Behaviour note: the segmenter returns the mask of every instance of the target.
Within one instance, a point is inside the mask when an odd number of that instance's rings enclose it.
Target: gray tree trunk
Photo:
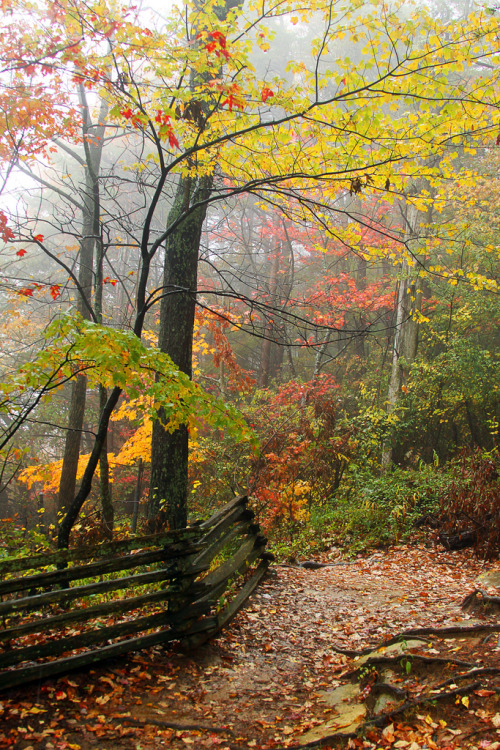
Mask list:
[[[160,308],[159,350],[168,354],[179,369],[190,377],[192,376],[192,354],[193,334],[196,300],[198,263],[200,240],[206,212],[206,205],[192,210],[192,206],[208,198],[212,188],[212,177],[196,179],[181,178],[177,187],[174,203],[169,215],[168,226],[185,216],[166,241],[162,300]],[[151,459],[151,478],[148,505],[148,524],[152,532],[166,525],[170,528],[179,528],[187,525],[188,447],[188,429],[185,424],[173,432],[165,430],[165,416],[161,411],[153,424]]]
[[[97,232],[99,227],[99,174],[108,105],[102,100],[97,126],[92,124],[84,87],[80,85],[78,90],[83,119],[83,133],[86,159],[85,166],[85,182],[82,196],[83,200],[82,233],[80,242],[78,279],[80,286],[80,292],[77,301],[77,308],[84,319],[92,318],[91,303],[92,297],[94,250]],[[64,515],[75,494],[78,463],[85,410],[87,378],[81,374],[72,384],[71,397],[58,497],[58,513]]]
[[[402,268],[401,277],[397,288],[396,313],[392,355],[391,373],[387,397],[387,411],[389,415],[394,413],[397,407],[399,399],[409,368],[416,356],[418,348],[418,321],[415,317],[420,310],[422,298],[420,286],[420,278],[405,260]],[[383,447],[382,458],[382,464],[384,468],[391,464],[393,457],[393,446],[386,442]],[[416,221],[416,211],[410,207],[407,217],[407,231],[408,239],[413,234]]]

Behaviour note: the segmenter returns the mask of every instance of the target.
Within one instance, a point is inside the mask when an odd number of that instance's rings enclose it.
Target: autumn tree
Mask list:
[[[330,70],[321,76],[322,66],[326,66],[327,51],[338,31],[335,7],[329,6],[323,38],[315,41],[315,54],[306,62],[298,61],[295,71],[307,75],[308,63],[314,62],[310,69],[310,88],[301,88],[302,110],[299,114],[289,101],[284,105],[284,91],[279,102],[270,86],[260,85],[263,101],[273,96],[273,104],[268,121],[262,124],[260,115],[258,124],[252,123],[248,100],[241,86],[232,82],[241,71],[241,58],[235,63],[236,56],[228,40],[231,25],[222,32],[213,30],[204,49],[217,55],[217,74],[190,68],[191,80],[198,75],[198,90],[215,81],[220,81],[220,64],[228,86],[222,106],[235,111],[235,122],[247,127],[246,138],[251,132],[253,139],[249,148],[262,157],[263,169],[258,170],[258,178],[248,183],[245,165],[243,175],[238,174],[238,154],[229,162],[221,148],[217,161],[218,167],[227,178],[232,189],[257,193],[265,200],[271,187],[274,201],[279,202],[284,210],[288,209],[290,197],[300,192],[301,202],[295,216],[302,219],[311,214],[318,220],[321,202],[308,197],[308,181],[319,178],[325,181],[331,194],[332,183],[355,165],[356,173],[349,181],[350,192],[358,196],[375,185],[375,175],[383,162],[386,169],[386,177],[377,188],[389,190],[398,184],[397,168],[386,168],[395,161],[408,160],[409,154],[403,148],[396,158],[393,151],[390,155],[378,152],[373,160],[374,138],[370,142],[372,146],[372,154],[367,168],[364,150],[358,150],[357,157],[346,162],[345,144],[336,139],[335,147],[341,151],[341,159],[336,152],[333,169],[328,147],[315,130],[320,121],[334,122],[340,113],[338,108],[341,101],[349,113],[352,97],[352,70],[347,78],[341,78],[341,72],[337,73],[335,92],[330,94],[329,75],[335,79]],[[173,320],[179,320],[179,310],[165,304],[162,319],[169,330],[169,339],[162,344],[172,355],[175,361],[181,362],[180,356],[190,358],[194,306],[196,267],[203,214],[197,204],[222,199],[216,180],[211,176],[196,183],[195,191],[206,192],[206,196],[200,198],[197,192],[191,194],[191,186],[184,185],[184,193],[179,189],[173,216],[174,221],[179,219],[179,205],[183,200],[185,216],[181,216],[181,228],[173,236],[178,236],[190,226],[189,235],[183,237],[184,254],[172,265],[172,260],[167,260],[168,274],[165,278],[164,292],[171,293],[177,284],[179,297],[183,295],[175,271],[180,271],[191,293],[190,312],[182,311],[182,319],[187,324],[173,330]],[[159,424],[153,432],[153,468],[151,494],[150,517],[163,498],[171,509],[165,516],[173,526],[186,520],[186,501],[187,433],[167,437]],[[356,114],[351,113],[341,130],[344,137],[351,118],[357,125],[360,119],[359,106],[365,97],[366,103],[379,95],[378,87],[382,86],[388,101],[403,93],[399,86],[387,86],[387,80],[399,78],[401,60],[391,70],[391,53],[389,53],[383,75],[371,73],[372,61],[383,57],[391,34],[386,25],[390,18],[394,23],[396,15],[385,17],[383,29],[372,16],[363,18],[367,37],[376,38],[377,55],[373,53],[369,63],[365,62],[356,85]],[[426,105],[422,106],[420,99],[414,101],[412,90],[405,87],[406,103],[420,112],[411,118],[415,127],[424,110],[427,128],[431,127],[434,138],[444,123],[439,106],[445,93],[441,87],[455,84],[435,74],[443,63],[461,66],[456,59],[456,48],[449,57],[452,48],[442,42],[439,35],[445,31],[434,28],[430,36],[429,20],[421,17],[421,39],[417,39],[417,47],[423,40],[423,46],[419,51],[424,57],[430,53],[429,42],[433,49],[433,54],[439,54],[439,64],[433,63],[433,90]],[[298,146],[297,150],[289,146],[291,172],[287,167],[287,162],[278,164],[271,158],[264,159],[262,148],[272,127],[273,144],[277,142],[277,133],[284,137],[289,134],[291,124],[294,139]],[[213,103],[205,99],[205,110],[207,114],[197,129],[209,134],[213,116],[220,108],[213,109]],[[415,66],[415,49],[405,59],[407,83],[413,74],[421,75],[421,61]],[[395,117],[385,118],[380,109],[380,120],[375,129],[382,124],[391,131],[395,130]],[[192,247],[191,273],[181,267],[186,261],[186,247]],[[311,162],[306,169],[295,171],[306,154]],[[415,133],[404,133],[405,146],[414,143]],[[450,157],[443,151],[439,164],[441,169]],[[297,93],[297,88],[291,83],[286,94]],[[410,247],[405,237],[399,236],[401,246]],[[422,157],[422,141],[419,133],[416,140]],[[462,123],[456,137],[462,137],[465,123]],[[349,94],[345,100],[342,85],[348,86]],[[285,111],[285,116],[275,108],[279,103]],[[225,13],[219,12],[218,19],[226,21]],[[450,121],[447,113],[445,127],[449,129]],[[433,148],[443,149],[433,139]],[[179,480],[173,478],[182,470],[183,474]],[[357,43],[361,36],[355,35],[352,40]],[[204,140],[200,131],[198,144]],[[400,109],[393,99],[393,108]],[[433,46],[439,39],[439,49]],[[454,96],[460,99],[457,89]],[[198,220],[193,218],[198,210]],[[299,20],[292,16],[292,23]],[[343,67],[347,74],[346,60]],[[401,148],[401,138],[397,144]]]
[[[493,451],[498,448],[498,423],[499,417],[497,340],[499,260],[497,249],[498,225],[495,203],[498,187],[496,173],[497,153],[479,150],[475,153],[459,154],[460,162],[476,169],[474,180],[461,182],[451,179],[441,195],[441,210],[436,220],[435,243],[421,272],[431,268],[432,273],[423,275],[422,318],[419,353],[412,365],[407,367],[405,384],[398,406],[398,421],[394,428],[396,456],[399,462],[408,453],[443,462],[453,458],[461,447]]]
[[[479,10],[464,22],[440,23],[421,9],[390,9],[382,2],[368,8],[358,2],[346,7],[335,4],[298,6],[292,0],[284,6],[188,4],[181,18],[175,8],[165,29],[148,31],[136,20],[119,19],[102,3],[83,8],[66,1],[48,5],[49,17],[62,26],[64,38],[38,55],[16,50],[8,60],[7,69],[18,72],[28,63],[39,71],[50,57],[49,69],[66,68],[87,86],[99,89],[109,102],[108,122],[120,126],[143,147],[143,163],[149,164],[145,209],[136,233],[140,268],[135,294],[132,331],[139,340],[149,313],[157,303],[162,303],[160,349],[171,356],[187,396],[177,395],[176,407],[182,416],[169,424],[162,409],[171,402],[159,397],[161,383],[167,390],[174,371],[159,366],[158,400],[152,407],[156,421],[149,518],[176,525],[185,523],[188,440],[186,409],[190,368],[199,248],[203,220],[209,206],[247,192],[282,211],[290,222],[315,222],[350,248],[361,247],[362,224],[351,221],[339,226],[335,202],[340,189],[363,200],[383,194],[388,202],[404,194],[409,180],[419,175],[432,154],[436,164],[425,173],[430,185],[437,185],[455,169],[454,148],[494,136],[497,22],[493,14]],[[252,59],[273,49],[271,27],[276,17],[291,31],[312,20],[321,30],[301,59],[290,60],[285,80],[255,74]],[[106,437],[109,421],[125,385],[122,374],[116,372],[104,378],[110,387],[81,484],[60,527],[59,545],[67,546],[71,528],[90,490],[92,480]],[[404,236],[394,231],[390,236],[398,247],[390,253],[413,259],[415,251]],[[362,53],[357,68],[341,53],[343,37]],[[155,258],[163,253],[165,258],[163,282],[152,286]],[[487,58],[486,75],[471,78],[464,71]],[[380,254],[379,242],[362,246],[367,259]],[[171,207],[162,231],[156,227],[166,200]]]

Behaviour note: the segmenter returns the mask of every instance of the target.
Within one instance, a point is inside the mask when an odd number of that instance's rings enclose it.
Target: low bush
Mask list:
[[[476,555],[485,559],[497,558],[500,552],[500,460],[496,453],[483,454],[479,449],[474,451],[464,450],[455,465],[454,477],[447,488],[442,494],[440,506],[440,513],[443,519],[443,530],[448,536],[468,532],[473,532]]]

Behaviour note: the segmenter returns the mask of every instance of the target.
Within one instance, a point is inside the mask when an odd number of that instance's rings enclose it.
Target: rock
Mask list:
[[[500,570],[489,570],[479,575],[476,580],[481,584],[485,585],[484,584],[498,588],[500,588]]]

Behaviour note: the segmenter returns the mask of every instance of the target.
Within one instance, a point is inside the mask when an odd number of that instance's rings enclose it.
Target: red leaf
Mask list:
[[[14,234],[12,230],[7,226],[7,218],[5,214],[0,210],[0,238],[5,242],[6,242],[14,238]]]
[[[44,238],[44,236],[42,234],[38,234],[34,236],[34,240],[35,240],[39,242],[43,242]]]
[[[209,53],[214,52],[219,57],[223,56],[225,59],[229,59],[229,54],[227,50],[227,43],[225,35],[221,32],[217,31],[209,32],[209,41],[204,45],[204,49]]]
[[[30,297],[33,295],[33,288],[28,288],[30,287],[22,289],[17,293],[23,296]]]
[[[170,131],[168,135],[169,146],[174,147],[179,148],[179,143],[173,132],[174,131]]]
[[[27,250],[23,249],[20,249],[20,250],[16,252],[16,255],[20,257],[22,257],[27,254]]]
[[[264,87],[262,90],[262,101],[265,103],[269,97],[270,98],[274,96],[274,92],[270,89],[268,87]]]
[[[54,300],[61,295],[61,289],[60,285],[56,284],[55,285],[51,285],[50,289],[50,293],[52,297]]]

